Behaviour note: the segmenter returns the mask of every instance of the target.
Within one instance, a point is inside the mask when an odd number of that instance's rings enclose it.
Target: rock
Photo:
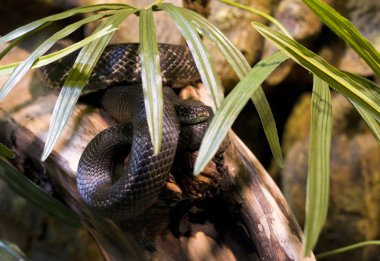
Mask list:
[[[344,1],[340,0],[335,0],[333,4],[341,14],[349,19],[358,29],[369,42],[374,45],[376,50],[380,52],[380,2],[376,0],[355,1],[355,0]],[[346,45],[343,51],[339,51],[332,42],[331,48],[333,53],[341,53],[340,58],[336,61],[336,66],[342,70],[366,76],[374,75],[372,71],[366,63],[351,48]]]
[[[157,41],[165,43],[179,44],[184,43],[180,33],[172,19],[167,15],[163,12],[155,12],[154,16],[155,20]],[[139,31],[138,16],[132,15],[121,24],[120,28],[115,34],[111,42],[115,43],[124,42],[139,42]],[[79,6],[88,5],[110,3],[120,3],[129,4],[133,6],[140,7],[144,7],[152,4],[152,0],[124,0],[110,1],[88,0],[77,0]],[[165,1],[178,6],[183,6],[183,1],[179,0]],[[93,23],[88,26],[87,33],[92,32],[98,23]]]
[[[323,25],[314,13],[300,0],[282,0],[274,12],[274,16],[284,25],[294,39],[319,54],[330,63],[342,70],[366,76],[370,76],[374,73],[357,54],[346,44],[338,37],[326,28],[321,27]],[[380,16],[378,10],[380,10],[380,2],[375,0],[356,1],[352,0],[347,1],[337,0],[324,0],[345,17],[351,21],[359,30],[374,46],[378,50],[380,50],[380,39],[379,34]],[[272,85],[276,85],[285,79],[293,69],[294,62],[283,63],[268,79],[267,82]],[[266,57],[274,53],[278,49],[266,40],[263,57]]]
[[[321,32],[322,24],[318,18],[306,5],[302,0],[281,0],[274,12],[273,16],[281,23],[294,39],[302,43],[311,39],[318,35]],[[275,85],[281,82],[290,72],[295,63],[292,61],[288,61],[288,62],[281,64],[270,76],[266,81],[271,85]],[[267,57],[279,50],[271,43],[265,40],[263,53],[263,57]],[[272,27],[278,30],[273,24]]]
[[[252,64],[257,61],[260,56],[263,42],[259,33],[251,26],[251,22],[256,21],[265,23],[265,19],[246,11],[233,7],[227,5],[215,0],[212,0],[209,5],[210,14],[208,20],[221,30],[245,56],[250,64]],[[216,67],[216,71],[221,78],[223,85],[227,91],[232,89],[238,80],[238,78],[223,56],[211,41],[206,41],[206,46],[210,51],[210,53]],[[261,11],[266,13],[270,13],[270,1],[266,0],[257,1],[249,0],[239,1],[239,3],[256,8]]]
[[[333,100],[333,130],[331,160],[330,203],[327,221],[318,242],[316,253],[333,249],[362,241],[378,239],[380,235],[380,208],[378,202],[380,202],[380,149],[374,138],[359,115],[348,101],[342,95],[334,95]],[[308,135],[310,122],[310,105],[311,99],[310,95],[305,95],[297,105],[286,126],[284,138],[285,166],[282,173],[284,195],[300,223],[304,224],[304,213],[306,181],[308,162],[309,139]],[[380,248],[370,247],[356,250],[339,256],[343,260],[375,260],[375,257],[380,255]]]

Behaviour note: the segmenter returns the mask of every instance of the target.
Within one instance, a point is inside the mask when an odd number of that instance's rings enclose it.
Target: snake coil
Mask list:
[[[162,188],[166,183],[177,149],[196,148],[199,144],[208,125],[211,112],[209,108],[200,102],[179,100],[169,86],[175,89],[200,80],[190,52],[182,46],[163,44],[159,44],[159,51],[164,93],[162,146],[159,154],[155,156],[148,129],[141,83],[141,66],[138,44],[119,44],[108,46],[100,58],[91,75],[84,89],[84,93],[94,92],[102,89],[106,90],[101,102],[106,111],[110,113],[120,124],[106,129],[94,137],[86,147],[80,159],[77,171],[77,186],[81,197],[86,204],[103,215],[112,219],[129,219],[138,216],[154,203]],[[39,73],[44,84],[50,87],[59,88],[63,83],[74,63],[77,53],[73,53],[54,63],[40,68]],[[115,173],[117,170],[115,160],[122,150],[129,149],[129,155],[121,173]],[[49,51],[51,52],[66,46],[67,42],[59,42]]]

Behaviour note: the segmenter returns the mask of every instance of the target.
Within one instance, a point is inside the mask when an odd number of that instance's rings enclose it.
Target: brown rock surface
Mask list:
[[[323,25],[310,9],[300,0],[282,0],[279,4],[274,12],[275,18],[279,20],[297,41],[324,57],[329,62],[340,69],[365,76],[373,75],[372,71],[354,51],[334,34],[327,29],[322,27]],[[367,0],[359,1],[351,0],[347,1],[343,0],[325,0],[324,2],[328,3],[342,15],[351,21],[368,40],[374,45],[377,50],[380,50],[380,25],[380,2],[376,0]],[[284,80],[292,70],[294,63],[288,62],[280,66],[268,79],[268,83],[274,85]],[[265,41],[264,58],[276,51],[276,48],[271,44]]]
[[[316,252],[322,252],[362,241],[378,239],[380,235],[380,148],[360,117],[348,101],[340,95],[334,95],[333,100],[333,130],[331,160],[330,203],[327,222],[320,237]],[[304,210],[309,140],[308,135],[310,120],[310,95],[305,95],[297,105],[287,124],[284,136],[285,166],[282,173],[284,195],[300,223],[304,224]],[[380,249],[375,247],[366,247],[338,256],[344,260],[373,260],[380,255]],[[333,256],[330,260],[336,260]]]
[[[351,21],[356,26],[363,36],[373,44],[376,50],[380,51],[380,2],[376,0],[366,0],[362,1],[350,0],[336,0],[331,4],[340,13]],[[349,47],[346,44],[343,49],[332,42],[329,46],[335,56],[334,65],[343,70],[366,76],[374,75],[372,71],[358,55]],[[338,53],[339,58],[335,58]]]
[[[156,34],[158,42],[166,43],[179,44],[183,41],[181,36],[175,24],[170,17],[163,12],[156,12],[154,15],[156,27]],[[124,42],[139,42],[139,29],[138,18],[134,15],[130,15],[121,25],[119,30],[115,34],[111,42],[115,43]],[[109,0],[105,1],[93,0],[78,0],[77,3],[78,6],[106,3],[120,3],[129,4],[133,6],[139,7],[143,7],[148,6],[154,2],[150,0]],[[183,6],[183,0],[169,0],[168,2],[178,6]],[[88,27],[87,33],[90,33],[96,27],[96,22]]]
[[[207,18],[212,23],[218,27],[246,57],[248,61],[252,64],[257,61],[261,54],[263,40],[259,33],[251,26],[251,22],[256,21],[266,23],[265,19],[251,13],[223,4],[216,0],[214,0],[209,3],[210,14]],[[220,76],[225,89],[230,90],[238,80],[237,76],[222,55],[210,41],[206,41],[206,45],[216,66],[217,72]],[[256,1],[252,0],[239,1],[239,3],[255,8],[269,14],[271,6],[271,1],[265,0]]]

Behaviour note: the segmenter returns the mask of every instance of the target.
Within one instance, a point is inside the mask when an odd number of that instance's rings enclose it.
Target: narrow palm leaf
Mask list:
[[[14,152],[5,146],[4,144],[0,143],[0,157],[2,156],[8,158],[15,158],[15,156],[16,156]]]
[[[333,250],[319,254],[315,255],[318,260],[323,258],[335,255],[349,251],[366,246],[373,246],[375,245],[380,246],[380,240],[372,240],[368,241],[365,241],[361,242],[351,245]]]
[[[380,145],[380,124],[373,118],[371,114],[370,114],[366,111],[359,105],[358,105],[354,102],[350,101],[362,117],[366,123],[370,130],[374,136],[378,145]]]
[[[313,78],[314,81],[312,99],[310,144],[309,155],[309,163],[307,184],[306,207],[305,234],[305,248],[304,252],[306,256],[310,255],[312,250],[316,243],[321,230],[325,222],[327,215],[329,195],[330,162],[330,158],[332,127],[332,113],[331,96],[328,84],[315,75]]]
[[[50,126],[45,146],[42,157],[42,161],[46,159],[52,150],[61,133],[74,109],[74,107],[92,71],[106,46],[114,33],[111,33],[85,46],[78,55],[76,60],[65,81],[52,114]],[[117,28],[122,21],[132,13],[136,12],[136,9],[131,8],[118,11],[104,22],[97,26],[96,33],[110,25],[114,28]]]
[[[285,54],[278,52],[269,57],[264,59],[254,66],[248,74],[242,79],[221,104],[220,108],[216,113],[203,139],[195,165],[194,170],[194,174],[199,174],[213,157],[217,151],[221,143],[238,115],[249,100],[262,83],[276,67],[288,58]]]
[[[37,28],[32,31],[29,32],[23,35],[22,36],[15,39],[8,44],[5,49],[1,51],[0,56],[0,60],[11,50],[21,42],[28,37],[34,33],[38,31],[42,30],[51,24],[50,22],[46,23],[44,25]]]
[[[106,10],[116,10],[125,8],[129,8],[129,6],[124,4],[102,4],[98,5],[95,5],[75,8],[56,14],[43,18],[20,27],[9,33],[0,38],[0,45],[6,42],[11,41],[26,34],[47,23],[64,19],[74,15],[99,11]]]
[[[240,79],[244,78],[251,68],[248,62],[241,52],[231,42],[216,26],[211,23],[205,18],[193,11],[186,9],[180,9],[181,13],[183,13],[189,21],[191,21],[202,34],[208,38],[215,44],[231,65],[234,70]]]
[[[243,55],[222,32],[201,15],[187,9],[181,9],[181,11],[189,20],[193,22],[200,32],[211,40],[218,48],[224,56],[238,76],[241,80],[250,70],[250,65]],[[253,93],[251,98],[256,108],[261,120],[267,138],[271,149],[274,156],[279,165],[282,166],[283,162],[280,143],[274,118],[271,109],[261,86]]]
[[[0,240],[0,260],[13,261],[26,261],[27,259],[25,255],[19,248],[19,247],[12,243],[8,242],[9,241]]]
[[[213,107],[214,111],[219,107],[223,98],[223,94],[221,86],[216,74],[215,69],[207,51],[195,28],[185,17],[182,13],[180,8],[168,3],[157,4],[158,8],[163,10],[168,13],[170,17],[174,20],[182,35],[185,39],[189,47],[199,72],[202,80],[210,97],[213,102]]]
[[[319,0],[303,0],[306,4],[323,22],[325,24],[333,31],[350,46],[351,46],[356,53],[365,61],[378,76],[380,76],[380,54],[374,47],[360,32],[349,20],[342,16],[340,14],[327,4]]]
[[[55,42],[61,39],[66,37],[78,29],[82,26],[90,22],[92,22],[104,17],[104,14],[97,14],[99,15],[94,15],[87,18],[81,20],[68,26],[57,32],[46,40],[37,48],[29,55],[29,57],[19,64],[16,68],[0,91],[0,101],[8,94],[21,78],[25,75],[35,62],[39,56],[43,55],[47,51],[53,46]]]
[[[375,93],[379,91],[380,86],[376,84],[368,79],[364,77],[347,72],[344,72],[346,75],[354,81],[359,83],[361,85],[359,86],[364,86],[363,91],[367,91],[365,90],[367,89],[371,90],[371,92],[367,92],[371,99],[376,99],[376,96],[372,95]],[[355,103],[355,101],[350,100],[350,102],[354,104],[356,108],[361,107],[360,105]],[[378,119],[374,118],[375,122],[377,120],[378,124],[380,121],[380,119],[376,120]],[[371,114],[370,116],[367,112],[367,115],[373,118]],[[375,134],[375,137],[377,132],[377,131],[373,133]],[[359,112],[360,114],[362,113],[360,112]]]
[[[373,83],[372,85],[364,84],[355,77],[339,70],[314,53],[292,39],[268,27],[258,23],[253,23],[253,26],[267,39],[288,55],[295,61],[308,70],[312,72],[325,81],[332,87],[338,91],[370,113],[376,120],[380,121],[380,87]],[[374,86],[378,86],[375,89]]]
[[[88,37],[63,49],[37,58],[31,67],[32,69],[41,67],[58,60],[71,53],[79,49],[95,40],[108,34],[118,30],[110,25],[109,26],[93,34]],[[0,76],[10,74],[15,70],[15,68],[21,64],[21,62],[15,62],[17,63],[8,64],[0,67]]]
[[[79,219],[73,211],[49,195],[28,179],[3,158],[0,157],[0,178],[4,180],[10,187],[14,191],[27,200],[48,213],[52,216],[61,220],[70,225],[79,227],[80,223]]]
[[[144,96],[144,100],[146,111],[149,130],[155,153],[158,154],[161,148],[162,134],[163,104],[162,83],[158,50],[156,36],[154,21],[152,9],[142,9],[140,12],[140,18],[139,22],[140,28],[140,55],[142,66],[141,76],[142,80]]]

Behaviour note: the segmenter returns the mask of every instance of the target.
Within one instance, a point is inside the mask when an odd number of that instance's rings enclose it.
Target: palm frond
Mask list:
[[[29,180],[26,176],[22,174],[6,160],[0,156],[0,178],[4,180],[12,190],[32,203],[38,207],[42,209],[48,213],[52,216],[74,227],[80,226],[80,222],[78,216],[69,208],[39,188],[36,184]]]
[[[380,86],[373,83],[371,84],[364,84],[355,77],[350,74],[341,71],[331,65],[319,56],[306,48],[292,39],[268,27],[258,23],[253,23],[253,25],[263,36],[295,61],[320,78],[325,81],[332,87],[363,108],[379,121],[380,119]]]
[[[67,77],[59,95],[57,102],[53,111],[47,138],[41,159],[45,160],[51,152],[59,137],[74,109],[74,107],[92,71],[106,46],[109,42],[113,34],[112,32],[92,42],[84,47],[78,55],[74,64]],[[111,25],[113,28],[117,28],[124,19],[136,11],[134,8],[125,8],[117,11],[104,22],[99,25],[95,31],[97,32]]]
[[[312,99],[312,107],[310,140],[309,159],[306,202],[306,212],[305,227],[304,231],[305,235],[305,247],[304,252],[306,256],[310,255],[312,250],[317,242],[319,235],[326,220],[328,207],[329,193],[330,165],[330,157],[332,130],[332,108],[330,91],[327,83],[314,75],[313,77],[314,81]]]
[[[374,47],[360,32],[350,21],[341,15],[335,10],[327,4],[319,0],[303,0],[306,5],[319,17],[319,19],[333,31],[353,49],[369,66],[379,77],[380,75],[380,54]]]
[[[206,49],[195,28],[186,18],[182,13],[180,8],[168,3],[157,4],[157,8],[161,9],[166,12],[175,22],[190,49],[199,72],[202,80],[210,97],[213,102],[212,106],[215,111],[220,105],[223,98],[223,94],[221,86],[216,74],[214,66]]]
[[[0,157],[2,156],[8,158],[15,158],[15,156],[16,156],[14,152],[5,146],[4,144],[0,143]]]
[[[188,19],[190,21],[195,24],[200,33],[205,36],[213,42],[224,56],[226,60],[231,66],[240,79],[243,79],[245,75],[247,75],[251,68],[248,62],[243,55],[222,32],[206,19],[195,12],[185,9],[180,9]],[[272,111],[266,98],[261,86],[260,85],[253,94],[251,98],[256,108],[259,115],[267,138],[274,157],[279,165],[283,166],[283,161],[279,139],[275,122]]]
[[[144,100],[148,124],[149,130],[156,155],[160,152],[162,140],[163,102],[162,83],[159,57],[154,21],[152,9],[142,9],[140,12],[140,54],[142,66],[142,75],[141,75],[143,86]]]
[[[222,103],[220,108],[216,113],[205,135],[202,143],[199,152],[194,168],[194,173],[199,174],[213,157],[214,156],[223,140],[226,136],[228,131],[238,115],[257,89],[262,83],[276,67],[288,58],[288,56],[279,52],[265,59],[264,59],[254,66],[251,70],[236,86]]]

